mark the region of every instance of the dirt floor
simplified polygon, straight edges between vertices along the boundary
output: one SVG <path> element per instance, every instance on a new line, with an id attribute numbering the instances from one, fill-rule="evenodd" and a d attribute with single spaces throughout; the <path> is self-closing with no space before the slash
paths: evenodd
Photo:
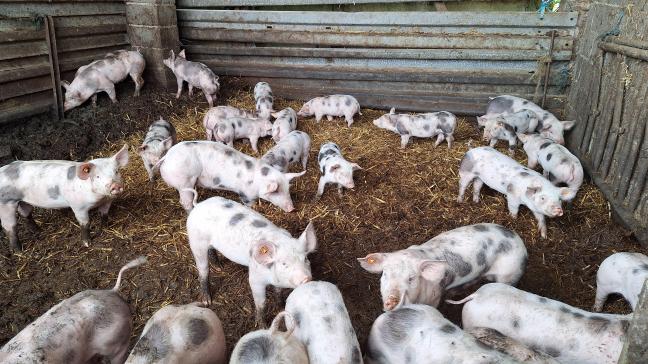
<path id="1" fill-rule="evenodd" d="M 399 136 L 377 128 L 370 122 L 383 112 L 363 109 L 363 114 L 350 129 L 342 121 L 315 123 L 312 118 L 299 120 L 298 128 L 310 134 L 313 142 L 307 174 L 293 182 L 292 193 L 297 212 L 285 213 L 263 201 L 254 207 L 275 223 L 297 236 L 312 218 L 317 229 L 318 249 L 311 257 L 314 278 L 335 283 L 341 291 L 362 345 L 373 321 L 381 312 L 379 276 L 365 272 L 355 260 L 372 252 L 395 250 L 422 243 L 444 231 L 472 223 L 495 222 L 515 230 L 523 237 L 529 252 L 529 263 L 519 288 L 589 310 L 594 300 L 596 268 L 605 257 L 617 251 L 637 251 L 648 253 L 621 227 L 612 221 L 608 204 L 598 189 L 587 182 L 562 218 L 548 220 L 548 239 L 540 240 L 532 214 L 523 207 L 517 221 L 508 216 L 504 196 L 484 188 L 482 203 L 456 203 L 458 163 L 467 149 L 482 144 L 473 118 L 461 118 L 455 137 L 457 142 L 450 151 L 445 144 L 434 150 L 432 141 L 419 139 L 402 151 Z M 64 123 L 53 124 L 44 116 L 0 129 L 0 144 L 10 143 L 16 159 L 78 159 L 110 155 L 127 142 L 131 147 L 131 161 L 122 174 L 126 183 L 126 192 L 113 203 L 108 225 L 99 232 L 97 215 L 93 217 L 93 242 L 88 249 L 80 243 L 78 226 L 70 210 L 35 210 L 35 218 L 42 230 L 32 233 L 21 219 L 19 234 L 25 250 L 12 256 L 5 237 L 0 245 L 0 345 L 59 301 L 86 289 L 111 288 L 121 265 L 139 255 L 147 255 L 149 264 L 128 272 L 121 288 L 134 313 L 133 345 L 147 319 L 163 305 L 188 303 L 199 299 L 198 277 L 186 238 L 184 210 L 180 206 L 176 192 L 159 179 L 150 185 L 139 156 L 134 152 L 149 124 L 161 115 L 176 126 L 180 140 L 203 139 L 202 116 L 208 107 L 201 93 L 176 100 L 172 92 L 162 93 L 145 89 L 141 98 L 131 98 L 132 84 L 127 83 L 118 89 L 119 103 L 112 105 L 103 94 L 96 111 L 88 104 L 71 112 Z M 245 268 L 223 259 L 221 265 L 211 264 L 212 306 L 223 322 L 230 352 L 240 336 L 254 329 L 254 309 Z M 347 159 L 358 163 L 365 169 L 355 173 L 356 188 L 340 197 L 334 189 L 327 190 L 319 203 L 312 202 L 318 183 L 317 150 L 325 140 L 338 143 Z M 236 88 L 227 83 L 218 103 L 253 109 L 251 90 Z M 270 290 L 266 322 L 282 309 L 278 298 Z M 618 297 L 606 306 L 606 312 L 629 313 L 628 306 Z M 460 309 L 443 304 L 439 310 L 457 323 Z M 276 100 L 275 109 L 291 106 L 298 111 L 301 102 Z M 237 200 L 234 194 L 201 190 L 200 200 L 218 194 Z M 259 144 L 263 153 L 274 144 L 268 137 Z M 235 147 L 252 154 L 248 144 L 238 141 Z M 462 297 L 468 292 L 454 292 L 450 297 Z"/>

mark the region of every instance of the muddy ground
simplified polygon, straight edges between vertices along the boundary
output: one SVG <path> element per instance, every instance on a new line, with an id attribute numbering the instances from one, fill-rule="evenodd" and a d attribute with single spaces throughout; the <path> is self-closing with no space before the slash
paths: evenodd
<path id="1" fill-rule="evenodd" d="M 517 221 L 508 216 L 504 197 L 485 188 L 481 204 L 456 203 L 458 163 L 466 150 L 481 143 L 473 118 L 460 119 L 455 148 L 448 150 L 445 144 L 434 150 L 431 140 L 417 140 L 405 150 L 399 150 L 400 137 L 375 127 L 370 122 L 382 112 L 363 109 L 363 114 L 350 129 L 342 121 L 317 123 L 312 119 L 300 120 L 298 128 L 311 134 L 313 141 L 307 175 L 294 181 L 292 190 L 297 212 L 285 213 L 265 202 L 254 207 L 278 225 L 297 236 L 312 218 L 317 228 L 318 249 L 311 257 L 314 278 L 335 283 L 342 292 L 360 341 L 363 345 L 373 321 L 381 312 L 378 276 L 363 271 L 355 260 L 371 252 L 395 250 L 422 243 L 441 232 L 467 224 L 490 222 L 502 224 L 517 231 L 526 242 L 530 257 L 527 271 L 519 285 L 522 289 L 586 309 L 590 309 L 594 298 L 596 269 L 604 258 L 617 251 L 636 251 L 647 253 L 622 227 L 612 221 L 609 207 L 598 188 L 587 182 L 563 217 L 549 220 L 548 240 L 540 240 L 532 213 L 523 207 Z M 108 226 L 99 231 L 97 215 L 93 217 L 93 241 L 89 249 L 80 244 L 78 226 L 70 210 L 35 210 L 35 218 L 42 230 L 33 233 L 20 220 L 19 235 L 25 250 L 12 256 L 4 236 L 0 242 L 0 345 L 59 301 L 82 290 L 112 287 L 119 267 L 139 254 L 149 256 L 149 264 L 126 273 L 122 291 L 134 313 L 133 345 L 147 319 L 159 308 L 170 303 L 183 304 L 199 299 L 199 285 L 185 230 L 186 215 L 178 202 L 177 193 L 159 180 L 149 185 L 143 165 L 133 148 L 142 141 L 147 126 L 161 115 L 174 123 L 180 140 L 203 139 L 202 116 L 208 107 L 201 93 L 176 100 L 172 92 L 156 92 L 146 87 L 140 98 L 131 98 L 133 84 L 125 83 L 118 88 L 119 103 L 113 105 L 103 94 L 96 111 L 88 104 L 72 111 L 64 122 L 52 123 L 45 115 L 0 128 L 0 144 L 9 144 L 16 159 L 81 159 L 112 154 L 127 141 L 131 146 L 131 161 L 123 173 L 127 191 L 113 203 Z M 230 352 L 240 336 L 254 329 L 254 307 L 248 286 L 246 268 L 223 259 L 221 264 L 211 263 L 211 281 L 214 303 L 212 307 L 222 320 Z M 320 202 L 312 203 L 319 175 L 316 165 L 318 145 L 329 140 L 337 142 L 349 160 L 359 163 L 365 169 L 356 173 L 356 189 L 339 196 L 333 189 L 327 190 Z M 253 108 L 251 92 L 227 82 L 218 103 Z M 279 300 L 270 289 L 266 319 L 268 323 L 281 308 Z M 606 306 L 606 312 L 629 313 L 629 307 L 617 297 Z M 459 321 L 460 308 L 442 304 L 439 310 L 455 322 Z M 236 200 L 234 194 L 202 190 L 200 199 L 219 194 Z M 299 108 L 300 102 L 277 100 L 274 106 Z M 259 144 L 263 153 L 273 145 L 267 138 Z M 237 142 L 236 147 L 247 153 L 252 153 L 247 143 Z M 462 297 L 469 292 L 453 292 L 450 297 Z"/>

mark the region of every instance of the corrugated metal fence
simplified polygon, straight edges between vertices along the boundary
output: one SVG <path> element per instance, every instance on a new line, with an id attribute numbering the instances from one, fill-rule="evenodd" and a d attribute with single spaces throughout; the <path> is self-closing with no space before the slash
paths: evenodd
<path id="1" fill-rule="evenodd" d="M 128 46 L 126 27 L 125 6 L 123 0 L 102 0 L 98 1 L 86 0 L 45 1 L 29 0 L 30 1 L 0 2 L 0 92 L 0 123 L 48 111 L 54 104 L 53 89 L 55 68 L 50 66 L 58 59 L 60 78 L 71 80 L 76 69 L 110 51 Z M 50 40 L 47 21 L 47 15 L 52 16 L 52 21 L 49 25 L 55 36 Z M 58 57 L 49 58 L 53 48 L 58 50 Z"/>
<path id="2" fill-rule="evenodd" d="M 490 96 L 501 94 L 513 94 L 536 100 L 542 95 L 547 61 L 551 60 L 547 91 L 547 106 L 551 109 L 562 109 L 569 80 L 568 69 L 577 19 L 576 12 L 548 14 L 541 20 L 537 13 L 475 12 L 351 12 L 243 10 L 216 8 L 227 6 L 247 6 L 264 5 L 268 0 L 177 0 L 177 9 L 180 37 L 191 58 L 206 63 L 220 75 L 239 76 L 252 83 L 261 79 L 269 81 L 276 93 L 285 97 L 302 99 L 333 93 L 347 93 L 355 95 L 363 106 L 376 107 L 394 106 L 410 110 L 432 110 L 443 109 L 462 114 L 477 114 L 483 112 Z M 291 0 L 291 5 L 337 2 L 322 0 Z"/>

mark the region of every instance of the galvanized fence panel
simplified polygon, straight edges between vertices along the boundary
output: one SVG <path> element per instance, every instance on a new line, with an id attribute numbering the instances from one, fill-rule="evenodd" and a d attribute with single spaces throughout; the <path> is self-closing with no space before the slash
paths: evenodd
<path id="1" fill-rule="evenodd" d="M 78 67 L 102 56 L 106 53 L 129 46 L 125 13 L 125 6 L 123 0 L 113 1 L 107 0 L 95 1 L 91 0 L 75 1 L 44 1 L 31 0 L 7 2 L 0 1 L 3 15 L 0 19 L 0 123 L 49 111 L 55 105 L 53 89 L 57 78 L 53 77 L 55 70 L 51 63 L 56 61 L 61 79 L 71 80 Z M 47 15 L 53 16 L 52 26 L 55 38 L 48 42 L 46 20 Z M 56 45 L 55 59 L 50 57 L 52 42 Z"/>
<path id="2" fill-rule="evenodd" d="M 549 72 L 547 91 L 547 106 L 552 109 L 562 109 L 569 80 L 568 73 L 578 13 L 571 12 L 548 14 L 542 19 L 535 13 L 505 12 L 367 12 L 234 10 L 204 9 L 228 5 L 232 1 L 194 0 L 179 0 L 177 12 L 180 36 L 191 59 L 206 63 L 220 75 L 241 77 L 250 84 L 262 79 L 270 82 L 277 94 L 288 97 L 305 98 L 331 93 L 352 93 L 365 106 L 387 108 L 393 106 L 404 109 L 425 111 L 443 109 L 461 114 L 482 113 L 490 96 L 507 93 L 538 100 L 542 93 L 545 71 Z M 257 1 L 241 1 L 237 5 L 254 5 Z M 551 59 L 550 68 L 544 65 Z M 297 3 L 311 3 L 306 0 Z"/>

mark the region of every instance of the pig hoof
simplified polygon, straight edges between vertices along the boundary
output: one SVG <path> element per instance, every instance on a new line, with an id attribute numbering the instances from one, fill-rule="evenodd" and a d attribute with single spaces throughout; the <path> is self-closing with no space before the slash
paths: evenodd
<path id="1" fill-rule="evenodd" d="M 89 243 L 91 243 L 87 240 L 83 240 L 82 242 L 84 246 L 85 247 L 89 247 Z"/>

